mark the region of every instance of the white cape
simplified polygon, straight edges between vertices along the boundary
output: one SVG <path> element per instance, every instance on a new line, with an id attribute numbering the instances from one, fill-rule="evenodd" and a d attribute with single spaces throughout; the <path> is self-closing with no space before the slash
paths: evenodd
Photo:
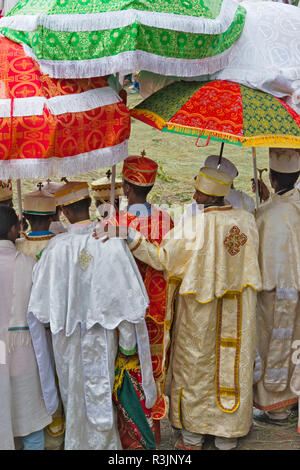
<path id="1" fill-rule="evenodd" d="M 157 395 L 152 369 L 149 340 L 145 319 L 145 315 L 149 300 L 139 271 L 127 245 L 123 240 L 113 239 L 104 244 L 87 234 L 66 233 L 57 236 L 50 241 L 33 273 L 33 286 L 28 309 L 28 320 L 40 370 L 44 396 L 51 398 L 54 393 L 47 382 L 47 373 L 49 358 L 46 352 L 42 323 L 50 323 L 57 369 L 64 406 L 69 408 L 69 401 L 76 402 L 75 398 L 67 395 L 74 394 L 74 389 L 71 382 L 74 378 L 75 394 L 80 395 L 78 415 L 85 409 L 85 416 L 80 418 L 86 428 L 86 432 L 92 436 L 91 423 L 98 432 L 106 434 L 115 426 L 113 407 L 111 395 L 114 371 L 114 340 L 110 338 L 116 328 L 121 329 L 123 322 L 128 322 L 134 328 L 141 368 L 144 392 L 146 397 L 146 405 L 149 409 L 154 405 Z M 84 441 L 75 440 L 80 428 L 77 422 L 72 427 L 77 429 L 68 440 L 68 429 L 66 433 L 66 446 L 77 449 Z M 63 372 L 64 367 L 71 364 L 73 372 L 68 370 L 68 380 Z M 74 374 L 81 377 L 81 386 Z M 89 446 L 92 438 L 84 445 Z M 73 408 L 72 415 L 77 413 Z M 68 428 L 68 416 L 66 411 Z"/>

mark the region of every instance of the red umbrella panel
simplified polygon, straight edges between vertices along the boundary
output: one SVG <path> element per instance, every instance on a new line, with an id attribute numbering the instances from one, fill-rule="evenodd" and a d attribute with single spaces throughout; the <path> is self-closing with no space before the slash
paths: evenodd
<path id="1" fill-rule="evenodd" d="M 25 55 L 23 47 L 5 38 L 0 37 L 0 179 L 37 178 L 71 175 L 113 165 L 125 159 L 128 155 L 128 140 L 130 133 L 130 114 L 117 93 L 109 86 L 104 78 L 77 79 L 54 79 L 42 74 L 37 63 Z"/>
<path id="2" fill-rule="evenodd" d="M 245 147 L 268 147 L 272 146 L 300 148 L 300 116 L 287 104 L 282 100 L 271 95 L 230 81 L 215 80 L 211 82 L 176 82 L 155 93 L 131 110 L 132 116 L 164 132 L 170 132 L 213 139 L 234 144 Z"/>

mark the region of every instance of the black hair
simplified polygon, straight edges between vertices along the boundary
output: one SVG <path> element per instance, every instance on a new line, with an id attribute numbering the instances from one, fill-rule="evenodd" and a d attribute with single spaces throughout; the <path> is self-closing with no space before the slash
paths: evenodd
<path id="1" fill-rule="evenodd" d="M 53 214 L 49 215 L 28 214 L 24 213 L 25 218 L 27 219 L 31 226 L 32 226 L 33 223 L 34 225 L 43 221 L 47 221 L 51 222 L 51 219 L 53 216 Z"/>
<path id="2" fill-rule="evenodd" d="M 74 214 L 83 212 L 84 211 L 88 211 L 91 203 L 91 198 L 89 197 L 84 199 L 83 199 L 68 205 L 66 207 L 71 210 Z"/>
<path id="3" fill-rule="evenodd" d="M 220 205 L 224 202 L 225 196 L 215 196 L 216 200 L 216 203 L 220 204 Z"/>
<path id="4" fill-rule="evenodd" d="M 8 238 L 8 234 L 12 228 L 18 224 L 18 218 L 16 213 L 14 209 L 10 207 L 6 206 L 0 206 L 0 239 L 5 240 Z"/>
<path id="5" fill-rule="evenodd" d="M 147 196 L 153 187 L 153 185 L 149 186 L 140 186 L 133 184 L 125 179 L 124 182 L 134 189 L 133 190 L 136 196 L 140 198 L 145 198 L 145 200 Z"/>
<path id="6" fill-rule="evenodd" d="M 222 206 L 224 205 L 224 201 L 225 197 L 223 196 L 210 196 L 215 199 L 215 202 L 211 203 L 207 203 L 203 205 L 206 207 L 213 206 Z"/>
<path id="7" fill-rule="evenodd" d="M 270 169 L 270 175 L 274 178 L 275 178 L 279 185 L 281 189 L 293 189 L 295 184 L 297 181 L 299 177 L 300 173 L 300 171 L 291 173 L 281 173 L 276 171 L 272 169 Z"/>

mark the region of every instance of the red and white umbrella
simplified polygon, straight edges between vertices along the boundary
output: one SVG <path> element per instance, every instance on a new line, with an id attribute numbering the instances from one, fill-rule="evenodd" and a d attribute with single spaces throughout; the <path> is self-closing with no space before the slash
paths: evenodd
<path id="1" fill-rule="evenodd" d="M 0 179 L 37 178 L 71 175 L 113 165 L 123 160 L 128 154 L 127 146 L 130 133 L 130 116 L 128 110 L 117 93 L 109 86 L 104 78 L 79 79 L 53 79 L 41 73 L 37 64 L 25 54 L 22 46 L 0 36 Z"/>
<path id="2" fill-rule="evenodd" d="M 46 75 L 42 74 L 37 63 L 25 55 L 23 47 L 3 37 L 0 37 L 0 179 L 46 178 L 51 177 L 69 176 L 117 164 L 128 156 L 128 140 L 130 133 L 130 113 L 117 93 L 109 86 L 104 78 L 74 79 L 53 79 Z"/>

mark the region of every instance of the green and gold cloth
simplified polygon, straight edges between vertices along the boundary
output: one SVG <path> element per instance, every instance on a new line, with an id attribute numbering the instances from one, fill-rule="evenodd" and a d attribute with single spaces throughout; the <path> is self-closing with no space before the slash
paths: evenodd
<path id="1" fill-rule="evenodd" d="M 107 75 L 113 73 L 146 70 L 167 75 L 184 76 L 193 76 L 215 73 L 226 65 L 231 47 L 239 37 L 244 27 L 246 10 L 233 0 L 68 0 L 20 0 L 5 18 L 1 18 L 2 34 L 16 42 L 24 44 L 26 52 L 39 62 L 43 72 L 57 78 L 82 78 Z"/>

